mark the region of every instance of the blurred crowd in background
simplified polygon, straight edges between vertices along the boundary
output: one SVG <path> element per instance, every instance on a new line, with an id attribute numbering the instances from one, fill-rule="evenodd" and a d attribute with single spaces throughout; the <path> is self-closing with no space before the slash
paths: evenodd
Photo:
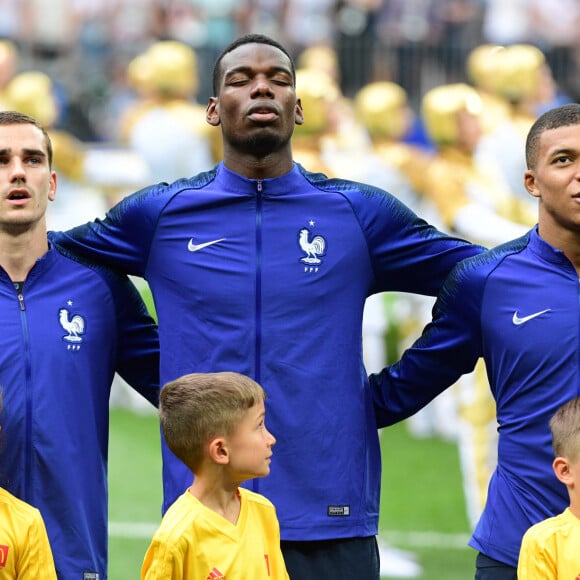
<path id="1" fill-rule="evenodd" d="M 407 92 L 413 106 L 418 107 L 422 93 L 436 85 L 466 80 L 464 62 L 470 50 L 482 43 L 504 44 L 529 43 L 541 49 L 552 69 L 556 82 L 576 101 L 580 96 L 580 37 L 577 33 L 580 16 L 580 3 L 576 0 L 379 0 L 98 0 L 50 0 L 0 0 L 0 36 L 15 43 L 20 53 L 19 70 L 40 70 L 49 74 L 57 86 L 63 108 L 59 122 L 82 140 L 107 140 L 116 138 L 115 124 L 120 112 L 132 99 L 125 72 L 131 60 L 157 40 L 180 40 L 195 50 L 198 62 L 199 82 L 196 99 L 204 104 L 210 95 L 211 66 L 222 48 L 239 35 L 249 32 L 263 32 L 281 41 L 296 58 L 307 47 L 323 44 L 333 48 L 339 63 L 341 92 L 350 99 L 367 82 L 387 79 L 400 84 Z"/>

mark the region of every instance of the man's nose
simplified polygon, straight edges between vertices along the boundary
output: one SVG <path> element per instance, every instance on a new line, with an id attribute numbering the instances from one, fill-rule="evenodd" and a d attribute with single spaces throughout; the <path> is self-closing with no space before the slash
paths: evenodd
<path id="1" fill-rule="evenodd" d="M 19 180 L 25 178 L 25 171 L 23 162 L 17 158 L 13 158 L 10 163 L 10 175 L 12 180 L 18 179 Z"/>
<path id="2" fill-rule="evenodd" d="M 274 94 L 273 93 L 271 85 L 268 79 L 264 76 L 258 76 L 255 81 L 252 88 L 252 95 L 266 95 L 270 96 Z"/>

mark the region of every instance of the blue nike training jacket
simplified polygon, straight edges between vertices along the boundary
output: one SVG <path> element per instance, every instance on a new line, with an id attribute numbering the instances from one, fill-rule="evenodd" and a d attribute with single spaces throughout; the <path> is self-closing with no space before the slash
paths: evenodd
<path id="1" fill-rule="evenodd" d="M 155 405 L 159 400 L 159 350 L 157 329 L 135 288 L 126 277 L 114 274 L 100 266 L 89 266 L 63 255 L 53 247 L 36 262 L 19 292 L 4 270 L 0 268 L 0 382 L 4 399 L 4 409 L 1 417 L 0 484 L 18 497 L 39 509 L 45 521 L 59 580 L 107 578 L 107 466 L 109 423 L 109 393 L 115 371 Z"/>
<path id="2" fill-rule="evenodd" d="M 267 496 L 276 505 L 283 540 L 311 540 L 370 536 L 377 533 L 381 470 L 380 450 L 372 398 L 362 358 L 362 312 L 367 295 L 387 290 L 435 294 L 456 262 L 482 251 L 481 247 L 447 236 L 427 224 L 391 195 L 376 188 L 307 172 L 298 165 L 280 178 L 249 180 L 219 164 L 212 171 L 172 183 L 151 186 L 124 199 L 102 219 L 54 237 L 69 249 L 110 264 L 130 274 L 144 277 L 151 286 L 159 321 L 162 384 L 190 372 L 238 371 L 259 381 L 267 391 L 267 426 L 277 438 L 269 477 L 249 481 L 250 488 Z M 164 448 L 164 509 L 187 488 L 193 475 Z"/>
<path id="3" fill-rule="evenodd" d="M 569 502 L 566 487 L 556 479 L 552 469 L 553 454 L 549 421 L 560 406 L 580 394 L 580 283 L 574 267 L 564 254 L 544 241 L 534 228 L 525 236 L 462 263 L 450 274 L 435 305 L 433 322 L 426 327 L 424 333 L 404 354 L 400 362 L 371 377 L 379 425 L 386 426 L 412 414 L 457 380 L 463 374 L 472 371 L 479 357 L 484 357 L 490 384 L 497 406 L 498 440 L 498 464 L 490 482 L 486 505 L 469 544 L 489 557 L 516 567 L 522 536 L 532 524 L 562 512 Z"/>

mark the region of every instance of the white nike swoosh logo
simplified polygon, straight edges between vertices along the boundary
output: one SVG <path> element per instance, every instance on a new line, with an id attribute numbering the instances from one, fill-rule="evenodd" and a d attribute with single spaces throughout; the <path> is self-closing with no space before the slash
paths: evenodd
<path id="1" fill-rule="evenodd" d="M 199 250 L 217 243 L 225 240 L 227 238 L 222 238 L 198 244 L 194 244 L 193 239 L 194 238 L 191 238 L 188 243 L 188 250 L 191 252 L 195 252 Z"/>
<path id="2" fill-rule="evenodd" d="M 547 312 L 551 311 L 551 309 L 547 309 L 532 314 L 524 317 L 519 317 L 517 311 L 514 312 L 512 321 L 514 325 L 520 325 Z"/>

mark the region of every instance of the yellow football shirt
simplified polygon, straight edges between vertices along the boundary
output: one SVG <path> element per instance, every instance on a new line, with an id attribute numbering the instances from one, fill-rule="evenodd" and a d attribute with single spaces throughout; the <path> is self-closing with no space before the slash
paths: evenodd
<path id="1" fill-rule="evenodd" d="M 44 522 L 38 509 L 33 507 L 17 498 L 4 489 L 0 487 L 0 580 L 52 580 L 57 578 L 52 554 Z"/>
<path id="2" fill-rule="evenodd" d="M 567 509 L 559 515 L 542 521 L 529 528 L 524 536 L 520 552 L 517 574 L 518 580 L 578 580 L 580 576 L 580 520 Z"/>
<path id="3" fill-rule="evenodd" d="M 235 525 L 204 505 L 188 491 L 182 494 L 168 510 L 154 536 L 145 556 L 141 572 L 141 580 L 181 580 L 185 579 L 218 580 L 289 580 L 281 552 L 279 524 L 273 504 L 264 497 L 240 487 L 241 508 L 238 520 Z"/>

